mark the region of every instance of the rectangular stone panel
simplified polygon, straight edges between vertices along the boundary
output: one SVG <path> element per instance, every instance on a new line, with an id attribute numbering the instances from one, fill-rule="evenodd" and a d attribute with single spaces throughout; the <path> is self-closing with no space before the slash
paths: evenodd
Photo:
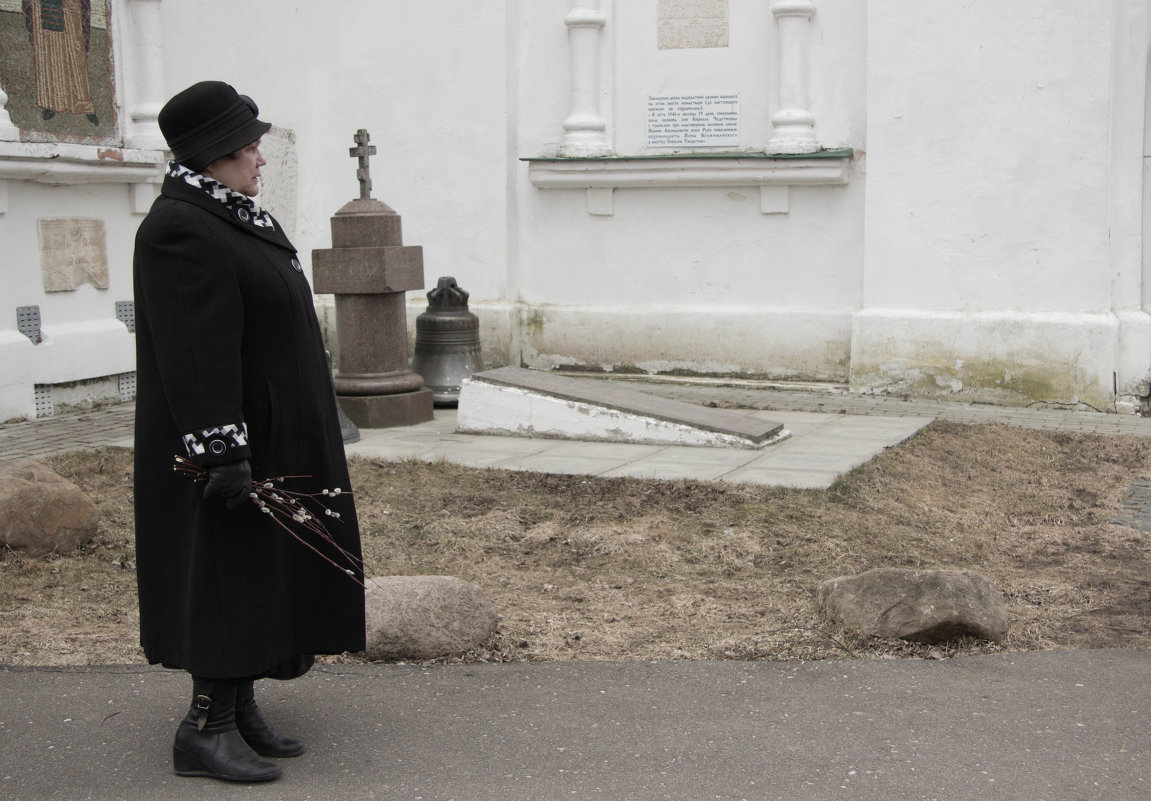
<path id="1" fill-rule="evenodd" d="M 337 214 L 330 219 L 333 248 L 381 246 L 402 246 L 402 222 L 399 214 Z"/>
<path id="2" fill-rule="evenodd" d="M 390 395 L 364 396 L 338 396 L 338 401 L 347 416 L 358 427 L 364 429 L 376 429 L 400 426 L 409 426 L 432 420 L 434 416 L 434 400 L 432 391 L 426 387 L 417 390 Z"/>
<path id="3" fill-rule="evenodd" d="M 425 285 L 423 269 L 422 246 L 389 246 L 383 247 L 313 249 L 313 287 L 315 292 L 323 294 L 373 294 L 392 293 L 423 289 Z"/>
<path id="4" fill-rule="evenodd" d="M 729 43 L 729 21 L 728 0 L 658 0 L 658 49 L 682 49 L 727 47 Z"/>
<path id="5" fill-rule="evenodd" d="M 109 280 L 105 225 L 103 219 L 81 218 L 50 218 L 39 220 L 42 277 L 45 291 L 52 292 L 77 290 L 83 283 L 89 283 L 100 289 L 107 289 Z"/>

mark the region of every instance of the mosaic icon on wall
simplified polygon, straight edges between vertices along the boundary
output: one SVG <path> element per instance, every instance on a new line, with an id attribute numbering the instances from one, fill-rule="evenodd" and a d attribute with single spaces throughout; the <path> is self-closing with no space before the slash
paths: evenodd
<path id="1" fill-rule="evenodd" d="M 40 142 L 64 141 L 99 144 L 120 144 L 114 102 L 115 93 L 111 35 L 109 30 L 110 0 L 0 0 L 0 85 L 9 97 L 6 108 L 13 125 L 19 128 L 21 141 Z"/>

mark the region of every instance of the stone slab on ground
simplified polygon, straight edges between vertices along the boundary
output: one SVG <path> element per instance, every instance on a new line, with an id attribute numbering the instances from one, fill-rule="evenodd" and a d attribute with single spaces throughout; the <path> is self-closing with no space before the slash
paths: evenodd
<path id="1" fill-rule="evenodd" d="M 755 448 L 765 446 L 786 436 L 782 423 L 735 412 L 666 398 L 595 380 L 579 379 L 515 367 L 504 367 L 472 375 L 461 387 L 458 425 L 461 432 L 593 440 Z"/>
<path id="2" fill-rule="evenodd" d="M 1151 530 L 1151 481 L 1140 480 L 1133 483 L 1119 513 L 1110 521 L 1115 524 L 1121 525 L 1147 532 Z"/>

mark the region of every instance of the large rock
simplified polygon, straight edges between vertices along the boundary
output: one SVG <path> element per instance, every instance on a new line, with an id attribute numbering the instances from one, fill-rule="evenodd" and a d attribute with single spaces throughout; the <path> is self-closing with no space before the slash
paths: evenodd
<path id="1" fill-rule="evenodd" d="M 97 511 L 91 500 L 74 484 L 39 463 L 28 461 L 0 462 L 0 546 L 6 546 L 29 557 L 38 557 L 53 551 L 66 552 L 93 539 L 97 529 Z"/>
<path id="2" fill-rule="evenodd" d="M 482 643 L 498 628 L 498 611 L 475 584 L 447 576 L 376 577 L 367 582 L 366 601 L 367 623 L 367 656 L 377 660 L 423 660 L 458 654 Z"/>
<path id="3" fill-rule="evenodd" d="M 921 570 L 879 568 L 851 577 L 839 577 L 822 583 L 817 590 L 818 601 L 825 611 L 843 624 L 867 635 L 929 643 L 941 642 L 966 636 L 1000 642 L 1006 635 L 1008 627 L 1007 610 L 1000 591 L 985 576 L 969 571 Z"/>

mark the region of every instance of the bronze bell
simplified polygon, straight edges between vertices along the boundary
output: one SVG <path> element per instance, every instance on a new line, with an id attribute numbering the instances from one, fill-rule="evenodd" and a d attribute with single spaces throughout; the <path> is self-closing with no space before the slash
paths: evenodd
<path id="1" fill-rule="evenodd" d="M 432 390 L 435 406 L 458 406 L 461 382 L 475 371 L 482 370 L 482 362 L 478 318 L 467 309 L 469 293 L 459 287 L 454 277 L 440 277 L 436 288 L 427 293 L 429 304 L 426 311 L 418 316 L 416 322 L 416 335 L 411 370 L 423 377 L 424 386 Z"/>

